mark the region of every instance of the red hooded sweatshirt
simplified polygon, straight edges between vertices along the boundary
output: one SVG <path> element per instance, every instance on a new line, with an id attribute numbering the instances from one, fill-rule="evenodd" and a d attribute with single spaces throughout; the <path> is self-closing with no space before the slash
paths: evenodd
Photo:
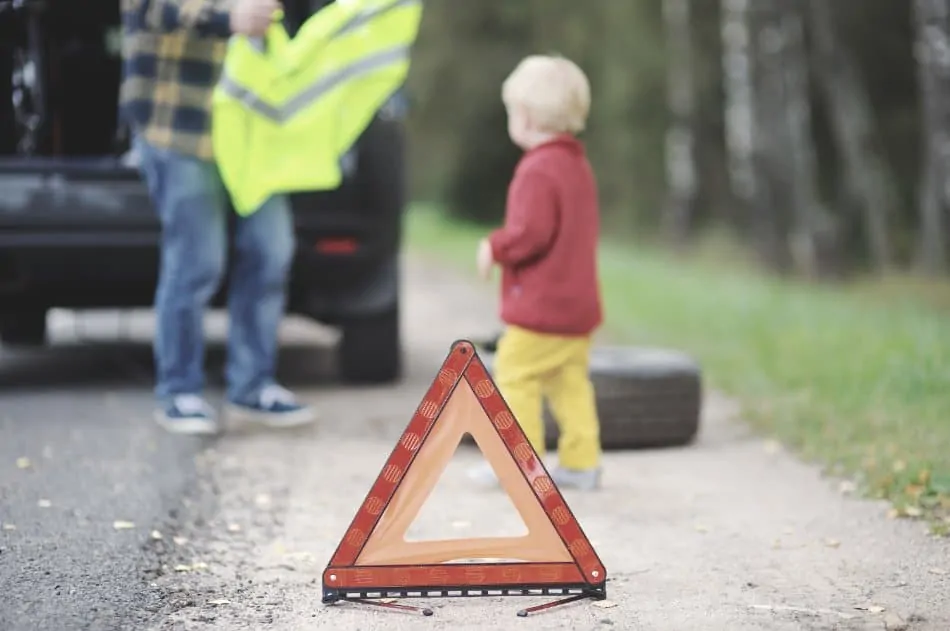
<path id="1" fill-rule="evenodd" d="M 508 193 L 504 225 L 489 236 L 494 258 L 502 268 L 501 318 L 504 322 L 536 332 L 572 336 L 588 335 L 602 323 L 602 309 L 597 264 L 597 248 L 599 237 L 599 207 L 596 180 L 582 143 L 571 135 L 561 135 L 526 152 L 518 163 Z"/>

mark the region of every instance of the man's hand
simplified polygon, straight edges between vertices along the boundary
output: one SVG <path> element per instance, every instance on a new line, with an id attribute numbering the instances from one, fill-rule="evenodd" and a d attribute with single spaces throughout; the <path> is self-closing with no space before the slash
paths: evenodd
<path id="1" fill-rule="evenodd" d="M 486 280 L 490 279 L 491 271 L 495 263 L 491 244 L 488 239 L 482 239 L 478 246 L 477 257 L 477 262 L 478 274 L 482 279 Z"/>
<path id="2" fill-rule="evenodd" d="M 281 4 L 276 0 L 238 0 L 230 15 L 230 23 L 231 29 L 234 33 L 253 37 L 260 37 L 265 35 L 273 20 L 274 14 L 281 9 Z"/>

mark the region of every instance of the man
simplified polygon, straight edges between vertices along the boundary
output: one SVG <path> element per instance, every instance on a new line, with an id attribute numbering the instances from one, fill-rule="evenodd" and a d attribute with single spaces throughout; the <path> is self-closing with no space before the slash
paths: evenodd
<path id="1" fill-rule="evenodd" d="M 219 287 L 227 260 L 227 195 L 213 159 L 210 126 L 212 94 L 221 71 L 229 37 L 236 34 L 257 37 L 264 35 L 280 6 L 276 0 L 123 0 L 123 78 L 120 95 L 120 111 L 134 138 L 133 150 L 162 226 L 160 275 L 155 300 L 157 327 L 154 345 L 157 376 L 156 393 L 160 403 L 155 419 L 170 432 L 202 435 L 219 431 L 214 411 L 201 394 L 204 386 L 203 313 Z M 284 313 L 287 278 L 295 246 L 291 212 L 287 198 L 276 195 L 249 217 L 237 218 L 234 251 L 235 259 L 228 294 L 229 327 L 226 404 L 228 413 L 237 418 L 280 427 L 312 422 L 314 413 L 275 381 L 279 326 Z"/>

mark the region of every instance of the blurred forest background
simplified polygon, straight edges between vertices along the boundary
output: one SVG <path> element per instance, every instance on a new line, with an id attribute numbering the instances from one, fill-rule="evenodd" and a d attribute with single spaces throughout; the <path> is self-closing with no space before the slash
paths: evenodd
<path id="1" fill-rule="evenodd" d="M 534 52 L 557 52 L 578 61 L 590 77 L 593 93 L 592 116 L 584 138 L 600 181 L 606 233 L 664 240 L 683 248 L 716 234 L 757 257 L 763 266 L 777 273 L 833 278 L 899 270 L 944 275 L 948 264 L 950 180 L 950 54 L 947 0 L 727 0 L 428 0 L 409 82 L 413 199 L 435 203 L 457 218 L 495 223 L 502 217 L 506 184 L 519 154 L 507 138 L 499 85 L 521 57 Z"/>
<path id="2" fill-rule="evenodd" d="M 950 338 L 948 260 L 950 237 L 950 0 L 428 0 L 408 82 L 413 210 L 407 220 L 409 243 L 415 250 L 472 271 L 477 241 L 502 221 L 507 184 L 519 153 L 507 137 L 500 83 L 526 53 L 557 52 L 578 61 L 590 76 L 593 94 L 592 117 L 583 136 L 600 181 L 604 224 L 600 265 L 609 339 L 623 344 L 671 346 L 699 358 L 707 383 L 740 400 L 745 420 L 835 473 L 847 476 L 865 493 L 891 501 L 890 517 L 926 518 L 935 534 L 950 535 Z"/>

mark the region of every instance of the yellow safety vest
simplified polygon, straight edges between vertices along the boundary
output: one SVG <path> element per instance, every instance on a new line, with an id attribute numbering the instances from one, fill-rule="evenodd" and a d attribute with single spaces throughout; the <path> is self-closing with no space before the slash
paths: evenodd
<path id="1" fill-rule="evenodd" d="M 421 0 L 338 0 L 312 15 L 292 38 L 278 21 L 272 26 L 263 41 L 237 36 L 230 40 L 222 75 L 213 95 L 212 136 L 215 159 L 236 211 L 244 217 L 254 212 L 275 193 L 337 188 L 342 180 L 340 160 L 367 127 L 379 109 L 403 83 L 409 68 L 409 53 L 418 31 L 422 9 Z"/>

